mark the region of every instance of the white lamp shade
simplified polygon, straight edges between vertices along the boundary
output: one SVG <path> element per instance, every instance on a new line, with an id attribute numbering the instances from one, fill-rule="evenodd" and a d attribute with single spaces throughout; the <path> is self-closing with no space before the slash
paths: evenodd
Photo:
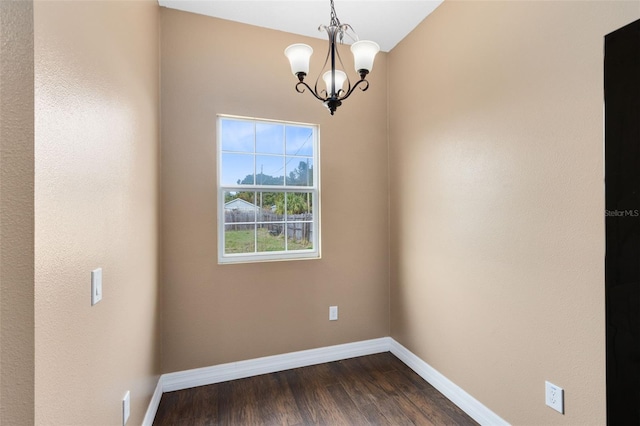
<path id="1" fill-rule="evenodd" d="M 355 69 L 358 73 L 361 70 L 371 71 L 373 66 L 375 56 L 379 52 L 380 48 L 378 44 L 372 41 L 364 40 L 353 43 L 351 46 L 351 50 L 354 56 Z"/>
<path id="2" fill-rule="evenodd" d="M 340 70 L 335 70 L 335 94 L 337 94 L 342 88 L 347 78 L 346 73 Z M 328 71 L 323 74 L 323 79 L 326 85 L 328 95 L 332 95 L 332 71 Z"/>
<path id="3" fill-rule="evenodd" d="M 296 75 L 301 72 L 307 74 L 308 74 L 309 70 L 309 64 L 310 58 L 314 50 L 309 46 L 305 44 L 294 44 L 287 47 L 284 52 L 286 57 L 289 59 L 292 73 Z"/>

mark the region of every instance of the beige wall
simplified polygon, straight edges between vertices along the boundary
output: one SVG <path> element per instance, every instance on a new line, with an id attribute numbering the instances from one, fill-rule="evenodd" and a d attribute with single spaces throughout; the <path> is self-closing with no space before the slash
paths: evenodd
<path id="1" fill-rule="evenodd" d="M 141 423 L 159 374 L 159 351 L 157 326 L 157 226 L 159 81 L 158 34 L 158 7 L 155 1 L 61 2 L 35 2 L 35 230 L 36 424 L 92 425 L 121 424 L 121 400 L 127 390 L 131 391 L 131 425 Z M 103 301 L 90 307 L 90 270 L 103 267 Z"/>
<path id="2" fill-rule="evenodd" d="M 34 147 L 33 114 L 34 110 L 33 91 L 33 4 L 27 1 L 19 2 L 0 1 L 0 424 L 13 425 L 33 425 L 34 413 L 34 385 L 33 380 L 34 358 L 34 305 L 33 301 L 34 255 L 33 237 L 34 227 Z"/>
<path id="3" fill-rule="evenodd" d="M 639 2 L 445 2 L 389 55 L 391 218 L 391 336 L 512 424 L 605 424 L 605 400 L 603 128 L 603 35 L 640 17 Z M 566 414 L 562 416 L 544 405 L 544 380 L 564 387 Z M 403 79 L 409 69 L 411 79 Z"/>
<path id="4" fill-rule="evenodd" d="M 389 334 L 388 277 L 388 257 L 386 83 L 386 54 L 380 54 L 369 80 L 372 87 L 365 93 L 356 93 L 332 116 L 309 93 L 297 94 L 283 49 L 290 44 L 302 40 L 315 48 L 311 74 L 319 72 L 327 42 L 162 8 L 161 16 L 162 158 L 162 266 L 163 294 L 162 317 L 162 370 L 168 372 L 385 336 Z M 225 265 L 217 265 L 215 125 L 218 113 L 320 124 L 321 143 L 322 260 Z M 339 321 L 328 322 L 328 306 L 339 305 Z"/>

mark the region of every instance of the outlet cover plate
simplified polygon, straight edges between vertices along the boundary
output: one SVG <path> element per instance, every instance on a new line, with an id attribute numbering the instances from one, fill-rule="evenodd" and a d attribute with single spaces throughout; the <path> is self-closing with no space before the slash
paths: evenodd
<path id="1" fill-rule="evenodd" d="M 130 415 L 130 391 L 127 391 L 122 401 L 123 415 L 123 423 L 122 421 L 123 426 L 126 425 Z"/>
<path id="2" fill-rule="evenodd" d="M 102 300 L 102 268 L 96 268 L 91 273 L 91 304 L 92 306 L 96 304 Z"/>
<path id="3" fill-rule="evenodd" d="M 564 392 L 563 388 L 561 388 L 545 380 L 545 395 L 546 405 L 563 414 L 564 414 Z"/>

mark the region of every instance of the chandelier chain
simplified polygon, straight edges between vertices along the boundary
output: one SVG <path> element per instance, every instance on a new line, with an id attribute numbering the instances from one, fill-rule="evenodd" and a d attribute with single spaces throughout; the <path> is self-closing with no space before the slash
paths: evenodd
<path id="1" fill-rule="evenodd" d="M 340 21 L 335 10 L 334 0 L 330 0 L 331 13 L 330 14 L 330 22 L 329 27 L 333 27 L 337 33 L 339 40 L 340 44 L 344 44 L 344 38 L 345 30 Z"/>
<path id="2" fill-rule="evenodd" d="M 330 16 L 330 25 L 333 26 L 339 27 L 341 24 L 339 19 L 335 11 L 334 0 L 330 0 L 331 13 Z"/>

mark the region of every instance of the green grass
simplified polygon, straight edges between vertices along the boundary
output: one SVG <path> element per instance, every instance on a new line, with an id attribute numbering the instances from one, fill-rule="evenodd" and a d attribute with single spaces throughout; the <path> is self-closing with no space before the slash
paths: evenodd
<path id="1" fill-rule="evenodd" d="M 229 254 L 234 253 L 251 253 L 255 252 L 255 236 L 253 230 L 227 230 L 225 233 L 225 253 Z M 257 241 L 258 245 L 258 252 L 284 251 L 285 247 L 284 234 L 276 236 L 270 235 L 268 229 L 263 228 L 259 228 Z M 306 240 L 296 241 L 289 238 L 288 245 L 288 251 L 296 250 L 313 249 L 312 243 Z"/>

